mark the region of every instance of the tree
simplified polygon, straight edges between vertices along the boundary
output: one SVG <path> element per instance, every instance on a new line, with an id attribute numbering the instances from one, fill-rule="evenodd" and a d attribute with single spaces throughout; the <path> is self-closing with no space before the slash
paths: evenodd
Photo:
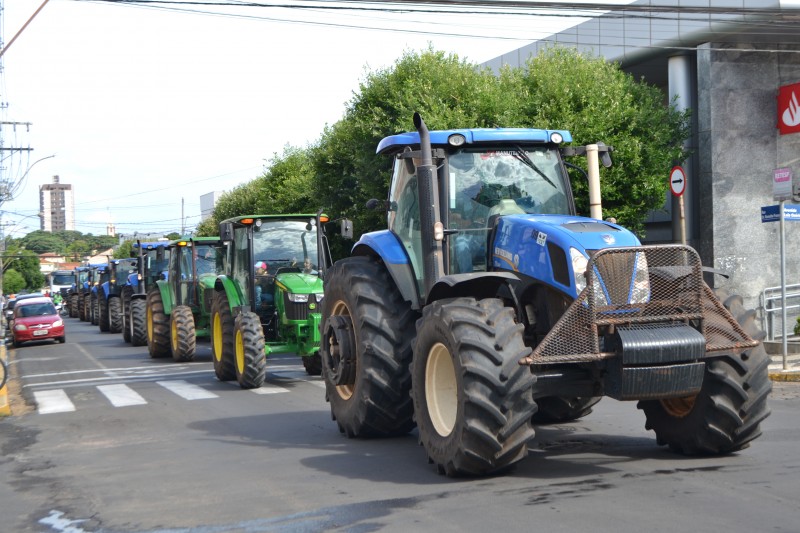
<path id="1" fill-rule="evenodd" d="M 66 251 L 66 246 L 62 238 L 49 232 L 37 230 L 24 236 L 20 240 L 25 249 L 30 250 L 38 254 L 50 252 L 62 254 Z"/>
<path id="2" fill-rule="evenodd" d="M 601 142 L 614 147 L 614 166 L 601 172 L 601 190 L 604 216 L 614 216 L 619 223 L 641 234 L 644 229 L 644 222 L 650 211 L 663 207 L 668 186 L 667 173 L 672 166 L 688 156 L 682 144 L 689 134 L 689 112 L 679 112 L 673 105 L 664 105 L 665 97 L 660 89 L 635 80 L 632 76 L 621 71 L 617 65 L 569 48 L 555 47 L 546 50 L 531 58 L 523 69 L 504 68 L 498 78 L 502 93 L 518 95 L 517 100 L 499 100 L 506 107 L 501 113 L 508 125 L 570 130 L 577 146 Z M 578 211 L 586 215 L 589 211 L 588 184 L 582 174 L 572 171 L 571 181 Z"/>
<path id="3" fill-rule="evenodd" d="M 202 236 L 217 235 L 219 222 L 228 218 L 247 215 L 264 214 L 280 214 L 315 213 L 322 207 L 315 195 L 314 176 L 308 149 L 286 146 L 282 154 L 275 153 L 261 176 L 222 195 L 217 204 L 211 217 L 198 225 L 196 232 Z"/>
<path id="4" fill-rule="evenodd" d="M 3 272 L 3 292 L 7 294 L 14 294 L 25 288 L 26 284 L 25 278 L 16 269 L 11 268 Z"/>
<path id="5" fill-rule="evenodd" d="M 133 245 L 136 242 L 132 240 L 125 240 L 118 246 L 114 253 L 114 259 L 122 259 L 131 257 L 131 253 Z"/>

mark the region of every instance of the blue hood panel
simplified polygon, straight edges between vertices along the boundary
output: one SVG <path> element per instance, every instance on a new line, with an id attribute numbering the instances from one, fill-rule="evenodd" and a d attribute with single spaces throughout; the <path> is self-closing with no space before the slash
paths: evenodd
<path id="1" fill-rule="evenodd" d="M 577 296 L 569 248 L 575 248 L 588 258 L 590 251 L 614 247 L 632 247 L 641 245 L 639 239 L 630 231 L 618 225 L 594 219 L 567 215 L 510 215 L 499 218 L 497 231 L 491 252 L 492 264 L 495 269 L 512 270 L 539 280 L 573 296 Z"/>

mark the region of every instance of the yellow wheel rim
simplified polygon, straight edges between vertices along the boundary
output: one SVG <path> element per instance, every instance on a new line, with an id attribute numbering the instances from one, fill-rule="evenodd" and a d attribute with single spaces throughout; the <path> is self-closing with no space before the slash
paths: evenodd
<path id="1" fill-rule="evenodd" d="M 152 311 L 148 305 L 146 313 L 146 321 L 148 341 L 152 342 L 153 338 L 153 318 Z"/>
<path id="2" fill-rule="evenodd" d="M 177 326 L 175 320 L 172 320 L 171 327 L 171 338 L 172 348 L 175 353 L 178 349 L 178 333 Z"/>
<path id="3" fill-rule="evenodd" d="M 212 352 L 215 359 L 218 363 L 222 361 L 222 328 L 219 313 L 214 313 L 212 320 L 213 348 Z"/>
<path id="4" fill-rule="evenodd" d="M 244 347 L 243 339 L 241 331 L 237 330 L 235 336 L 235 358 L 237 370 L 239 374 L 243 374 L 245 366 Z"/>
<path id="5" fill-rule="evenodd" d="M 685 397 L 661 400 L 661 403 L 666 412 L 671 416 L 677 418 L 682 418 L 688 415 L 693 409 L 696 402 L 697 396 L 688 396 Z"/>
<path id="6" fill-rule="evenodd" d="M 457 417 L 458 407 L 457 381 L 452 357 L 448 349 L 441 343 L 436 343 L 430 349 L 425 369 L 425 396 L 429 417 L 437 433 L 444 437 L 448 436 L 454 429 Z"/>

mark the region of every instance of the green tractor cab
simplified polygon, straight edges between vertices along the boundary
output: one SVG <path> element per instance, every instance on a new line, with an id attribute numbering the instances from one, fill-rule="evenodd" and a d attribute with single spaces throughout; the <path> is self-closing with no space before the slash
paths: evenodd
<path id="1" fill-rule="evenodd" d="M 220 238 L 228 243 L 225 273 L 217 278 L 212 303 L 212 344 L 215 374 L 222 381 L 236 379 L 242 388 L 260 387 L 265 378 L 266 357 L 273 353 L 293 352 L 302 357 L 305 369 L 311 375 L 320 375 L 321 361 L 319 356 L 321 307 L 323 299 L 323 274 L 331 263 L 324 231 L 328 217 L 318 214 L 244 216 L 225 220 L 220 225 Z"/>
<path id="2" fill-rule="evenodd" d="M 196 338 L 206 338 L 211 335 L 209 330 L 212 295 L 217 278 L 223 271 L 224 245 L 218 237 L 191 237 L 171 242 L 169 246 L 169 262 L 166 279 L 157 280 L 148 292 L 146 317 L 148 349 L 151 357 L 166 357 L 170 355 L 178 362 L 192 361 L 196 355 Z"/>

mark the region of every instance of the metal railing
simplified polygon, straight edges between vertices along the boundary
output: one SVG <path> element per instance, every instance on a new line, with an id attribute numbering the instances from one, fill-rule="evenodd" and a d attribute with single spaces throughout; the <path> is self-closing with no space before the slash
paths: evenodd
<path id="1" fill-rule="evenodd" d="M 763 331 L 766 333 L 766 339 L 773 342 L 777 338 L 782 339 L 784 334 L 782 327 L 782 320 L 781 287 L 770 287 L 763 290 L 760 297 L 760 307 L 763 311 L 761 318 Z M 794 326 L 800 313 L 800 284 L 786 285 L 786 327 L 788 336 L 794 335 Z"/>

